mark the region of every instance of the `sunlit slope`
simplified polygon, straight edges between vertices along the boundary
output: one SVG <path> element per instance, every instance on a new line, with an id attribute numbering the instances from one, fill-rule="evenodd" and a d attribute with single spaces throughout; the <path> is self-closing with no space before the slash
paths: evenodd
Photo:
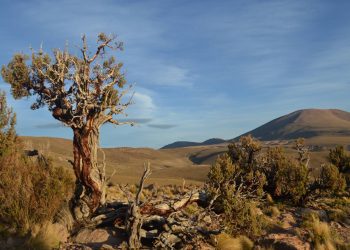
<path id="1" fill-rule="evenodd" d="M 316 142 L 322 144 L 336 143 L 344 138 L 350 138 L 350 113 L 345 111 L 334 109 L 306 109 L 304 110 L 299 110 L 273 120 L 255 129 L 242 135 L 250 134 L 255 137 L 265 141 L 274 140 L 288 140 L 302 137 L 306 138 L 321 137 L 325 137 Z"/>
<path id="2" fill-rule="evenodd" d="M 198 149 L 191 149 L 187 152 L 186 150 L 159 150 L 148 148 L 107 148 L 103 149 L 106 157 L 106 168 L 108 175 L 115 171 L 115 175 L 111 178 L 113 182 L 124 183 L 136 183 L 141 175 L 144 168 L 144 163 L 150 162 L 152 167 L 152 173 L 150 181 L 160 184 L 181 184 L 184 178 L 187 183 L 199 183 L 205 180 L 209 167 L 194 164 L 189 158 L 190 154 Z M 50 156 L 53 160 L 55 165 L 60 165 L 72 168 L 68 161 L 72 159 L 72 141 L 60 138 L 40 137 L 21 137 L 26 149 L 37 149 L 46 155 Z M 102 154 L 100 151 L 100 159 L 103 159 Z"/>

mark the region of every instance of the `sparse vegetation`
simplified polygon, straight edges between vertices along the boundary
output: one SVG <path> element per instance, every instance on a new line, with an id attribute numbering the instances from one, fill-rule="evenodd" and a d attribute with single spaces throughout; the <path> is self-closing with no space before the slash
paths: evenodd
<path id="1" fill-rule="evenodd" d="M 345 179 L 336 166 L 330 163 L 322 165 L 316 177 L 309 166 L 309 152 L 302 139 L 297 140 L 294 147 L 297 157 L 293 157 L 286 154 L 282 147 L 270 147 L 263 150 L 259 142 L 249 136 L 242 137 L 240 141 L 229 145 L 227 153 L 220 156 L 212 166 L 208 175 L 207 190 L 210 195 L 215 198 L 214 209 L 225 214 L 226 232 L 232 236 L 246 235 L 254 239 L 258 238 L 275 225 L 281 228 L 290 227 L 289 223 L 280 221 L 274 222 L 266 218 L 259 207 L 273 220 L 282 216 L 280 211 L 292 206 L 306 206 L 307 202 L 311 202 L 317 197 L 325 197 L 331 194 L 341 194 L 345 187 Z M 333 242 L 328 225 L 312 217 L 303 224 L 307 231 L 313 245 L 319 249 L 332 249 L 336 246 L 341 246 L 339 242 Z M 346 209 L 343 205 L 340 210 L 332 210 L 330 218 L 345 218 L 346 214 Z M 305 233 L 303 229 L 293 230 L 298 238 L 303 238 Z M 266 203 L 262 198 L 266 192 Z M 276 199 L 278 203 L 273 200 Z"/>
<path id="2" fill-rule="evenodd" d="M 306 238 L 315 249 L 346 249 L 349 240 L 340 229 L 339 236 L 334 227 L 342 229 L 342 225 L 349 225 L 349 201 L 346 189 L 349 171 L 349 156 L 342 147 L 333 148 L 329 154 L 329 163 L 321 165 L 316 174 L 309 165 L 310 159 L 309 152 L 302 139 L 298 139 L 294 146 L 295 154 L 286 153 L 285 149 L 279 146 L 264 148 L 259 141 L 249 135 L 228 146 L 227 152 L 218 157 L 210 169 L 204 190 L 198 187 L 170 185 L 159 187 L 152 185 L 144 188 L 144 182 L 150 170 L 146 171 L 139 185 L 122 186 L 108 185 L 109 190 L 118 190 L 119 194 L 114 196 L 110 203 L 91 218 L 89 227 L 108 225 L 122 230 L 127 236 L 119 246 L 125 244 L 132 248 L 148 247 L 175 248 L 214 246 L 218 249 L 252 249 L 255 244 L 264 248 L 273 247 L 270 236 L 281 241 L 281 244 L 303 244 Z M 23 236 L 28 235 L 23 242 L 24 246 L 29 249 L 48 249 L 58 246 L 60 241 L 55 232 L 55 226 L 74 231 L 79 230 L 70 212 L 67 203 L 74 186 L 71 176 L 64 168 L 54 167 L 51 160 L 40 153 L 33 157 L 26 156 L 15 131 L 16 117 L 6 105 L 5 95 L 1 93 L 0 98 L 0 175 L 0 233 L 4 239 L 9 235 Z M 304 213 L 302 221 L 296 217 L 296 206 L 311 206 L 310 213 Z M 270 232 L 281 229 L 288 231 L 292 236 L 280 236 Z M 321 221 L 316 213 L 329 221 Z M 115 196 L 120 203 L 115 205 Z M 52 224 L 53 218 L 57 224 Z"/>
<path id="3" fill-rule="evenodd" d="M 67 202 L 73 190 L 73 180 L 67 170 L 53 167 L 50 160 L 41 155 L 34 157 L 25 156 L 19 140 L 16 135 L 15 128 L 15 118 L 10 109 L 7 108 L 4 94 L 0 94 L 0 125 L 0 137 L 2 142 L 1 146 L 0 161 L 0 214 L 1 234 L 10 234 L 23 235 L 27 233 L 36 225 L 52 220 L 54 216 L 61 206 L 63 202 Z"/>

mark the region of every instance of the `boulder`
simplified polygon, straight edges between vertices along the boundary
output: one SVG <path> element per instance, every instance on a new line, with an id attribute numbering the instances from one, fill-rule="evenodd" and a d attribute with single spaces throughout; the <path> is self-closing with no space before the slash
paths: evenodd
<path id="1" fill-rule="evenodd" d="M 93 249 L 99 249 L 103 246 L 106 247 L 106 245 L 110 246 L 114 246 L 119 245 L 122 241 L 121 237 L 117 237 L 115 230 L 107 229 L 91 229 L 85 228 L 80 231 L 76 236 L 74 241 L 77 243 L 83 244 L 92 248 Z"/>

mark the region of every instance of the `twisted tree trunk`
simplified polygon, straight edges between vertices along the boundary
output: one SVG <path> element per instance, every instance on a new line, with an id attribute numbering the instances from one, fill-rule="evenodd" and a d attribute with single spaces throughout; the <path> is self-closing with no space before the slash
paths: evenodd
<path id="1" fill-rule="evenodd" d="M 105 190 L 105 175 L 104 168 L 100 168 L 98 162 L 99 131 L 99 127 L 93 125 L 91 121 L 88 125 L 80 129 L 73 129 L 74 136 L 73 141 L 73 153 L 74 157 L 73 166 L 76 178 L 76 188 L 75 195 L 73 199 L 73 206 L 74 214 L 77 220 L 85 219 L 91 216 L 99 206 L 99 205 L 104 203 Z"/>

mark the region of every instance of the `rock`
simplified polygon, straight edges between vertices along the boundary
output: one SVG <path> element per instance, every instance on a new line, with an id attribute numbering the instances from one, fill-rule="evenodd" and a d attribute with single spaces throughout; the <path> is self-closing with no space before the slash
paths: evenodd
<path id="1" fill-rule="evenodd" d="M 317 215 L 318 215 L 319 219 L 322 221 L 327 221 L 325 222 L 329 221 L 329 219 L 326 211 L 324 210 L 319 210 L 308 208 L 301 208 L 300 210 L 300 214 L 303 216 L 307 216 L 313 213 Z"/>
<path id="2" fill-rule="evenodd" d="M 79 232 L 75 238 L 75 242 L 78 243 L 84 244 L 94 249 L 98 249 L 104 245 L 108 245 L 112 246 L 119 245 L 122 241 L 121 237 L 117 237 L 116 233 L 114 230 L 104 229 L 84 229 Z"/>
<path id="3" fill-rule="evenodd" d="M 259 240 L 259 245 L 266 247 L 271 247 L 276 250 L 310 250 L 311 248 L 309 243 L 305 242 L 304 242 L 296 236 L 288 234 L 282 233 L 284 234 L 269 234 L 268 236 L 261 240 Z"/>
<path id="4" fill-rule="evenodd" d="M 170 210 L 170 206 L 169 205 L 164 203 L 165 204 L 161 204 L 155 205 L 155 207 L 154 208 L 161 211 L 166 211 Z"/>
<path id="5" fill-rule="evenodd" d="M 212 223 L 211 217 L 208 215 L 204 217 L 203 220 L 205 223 L 210 224 Z"/>
<path id="6" fill-rule="evenodd" d="M 10 246 L 14 245 L 14 241 L 15 242 L 13 238 L 12 237 L 8 237 L 7 241 L 6 242 L 7 245 Z"/>
<path id="7" fill-rule="evenodd" d="M 333 221 L 329 224 L 333 227 L 339 229 L 343 228 L 342 227 L 338 222 Z"/>
<path id="8" fill-rule="evenodd" d="M 70 235 L 67 229 L 64 225 L 57 223 L 53 223 L 55 224 L 48 224 L 46 229 L 46 234 L 45 236 L 52 245 L 59 245 L 59 243 L 66 243 Z"/>
<path id="9" fill-rule="evenodd" d="M 166 233 L 162 233 L 159 237 L 161 241 L 170 245 L 175 245 L 177 243 L 181 242 L 181 239 L 175 235 L 174 234 Z"/>
<path id="10" fill-rule="evenodd" d="M 83 214 L 80 209 L 79 207 L 75 207 L 74 210 L 74 216 L 77 220 L 81 220 L 83 218 Z"/>

